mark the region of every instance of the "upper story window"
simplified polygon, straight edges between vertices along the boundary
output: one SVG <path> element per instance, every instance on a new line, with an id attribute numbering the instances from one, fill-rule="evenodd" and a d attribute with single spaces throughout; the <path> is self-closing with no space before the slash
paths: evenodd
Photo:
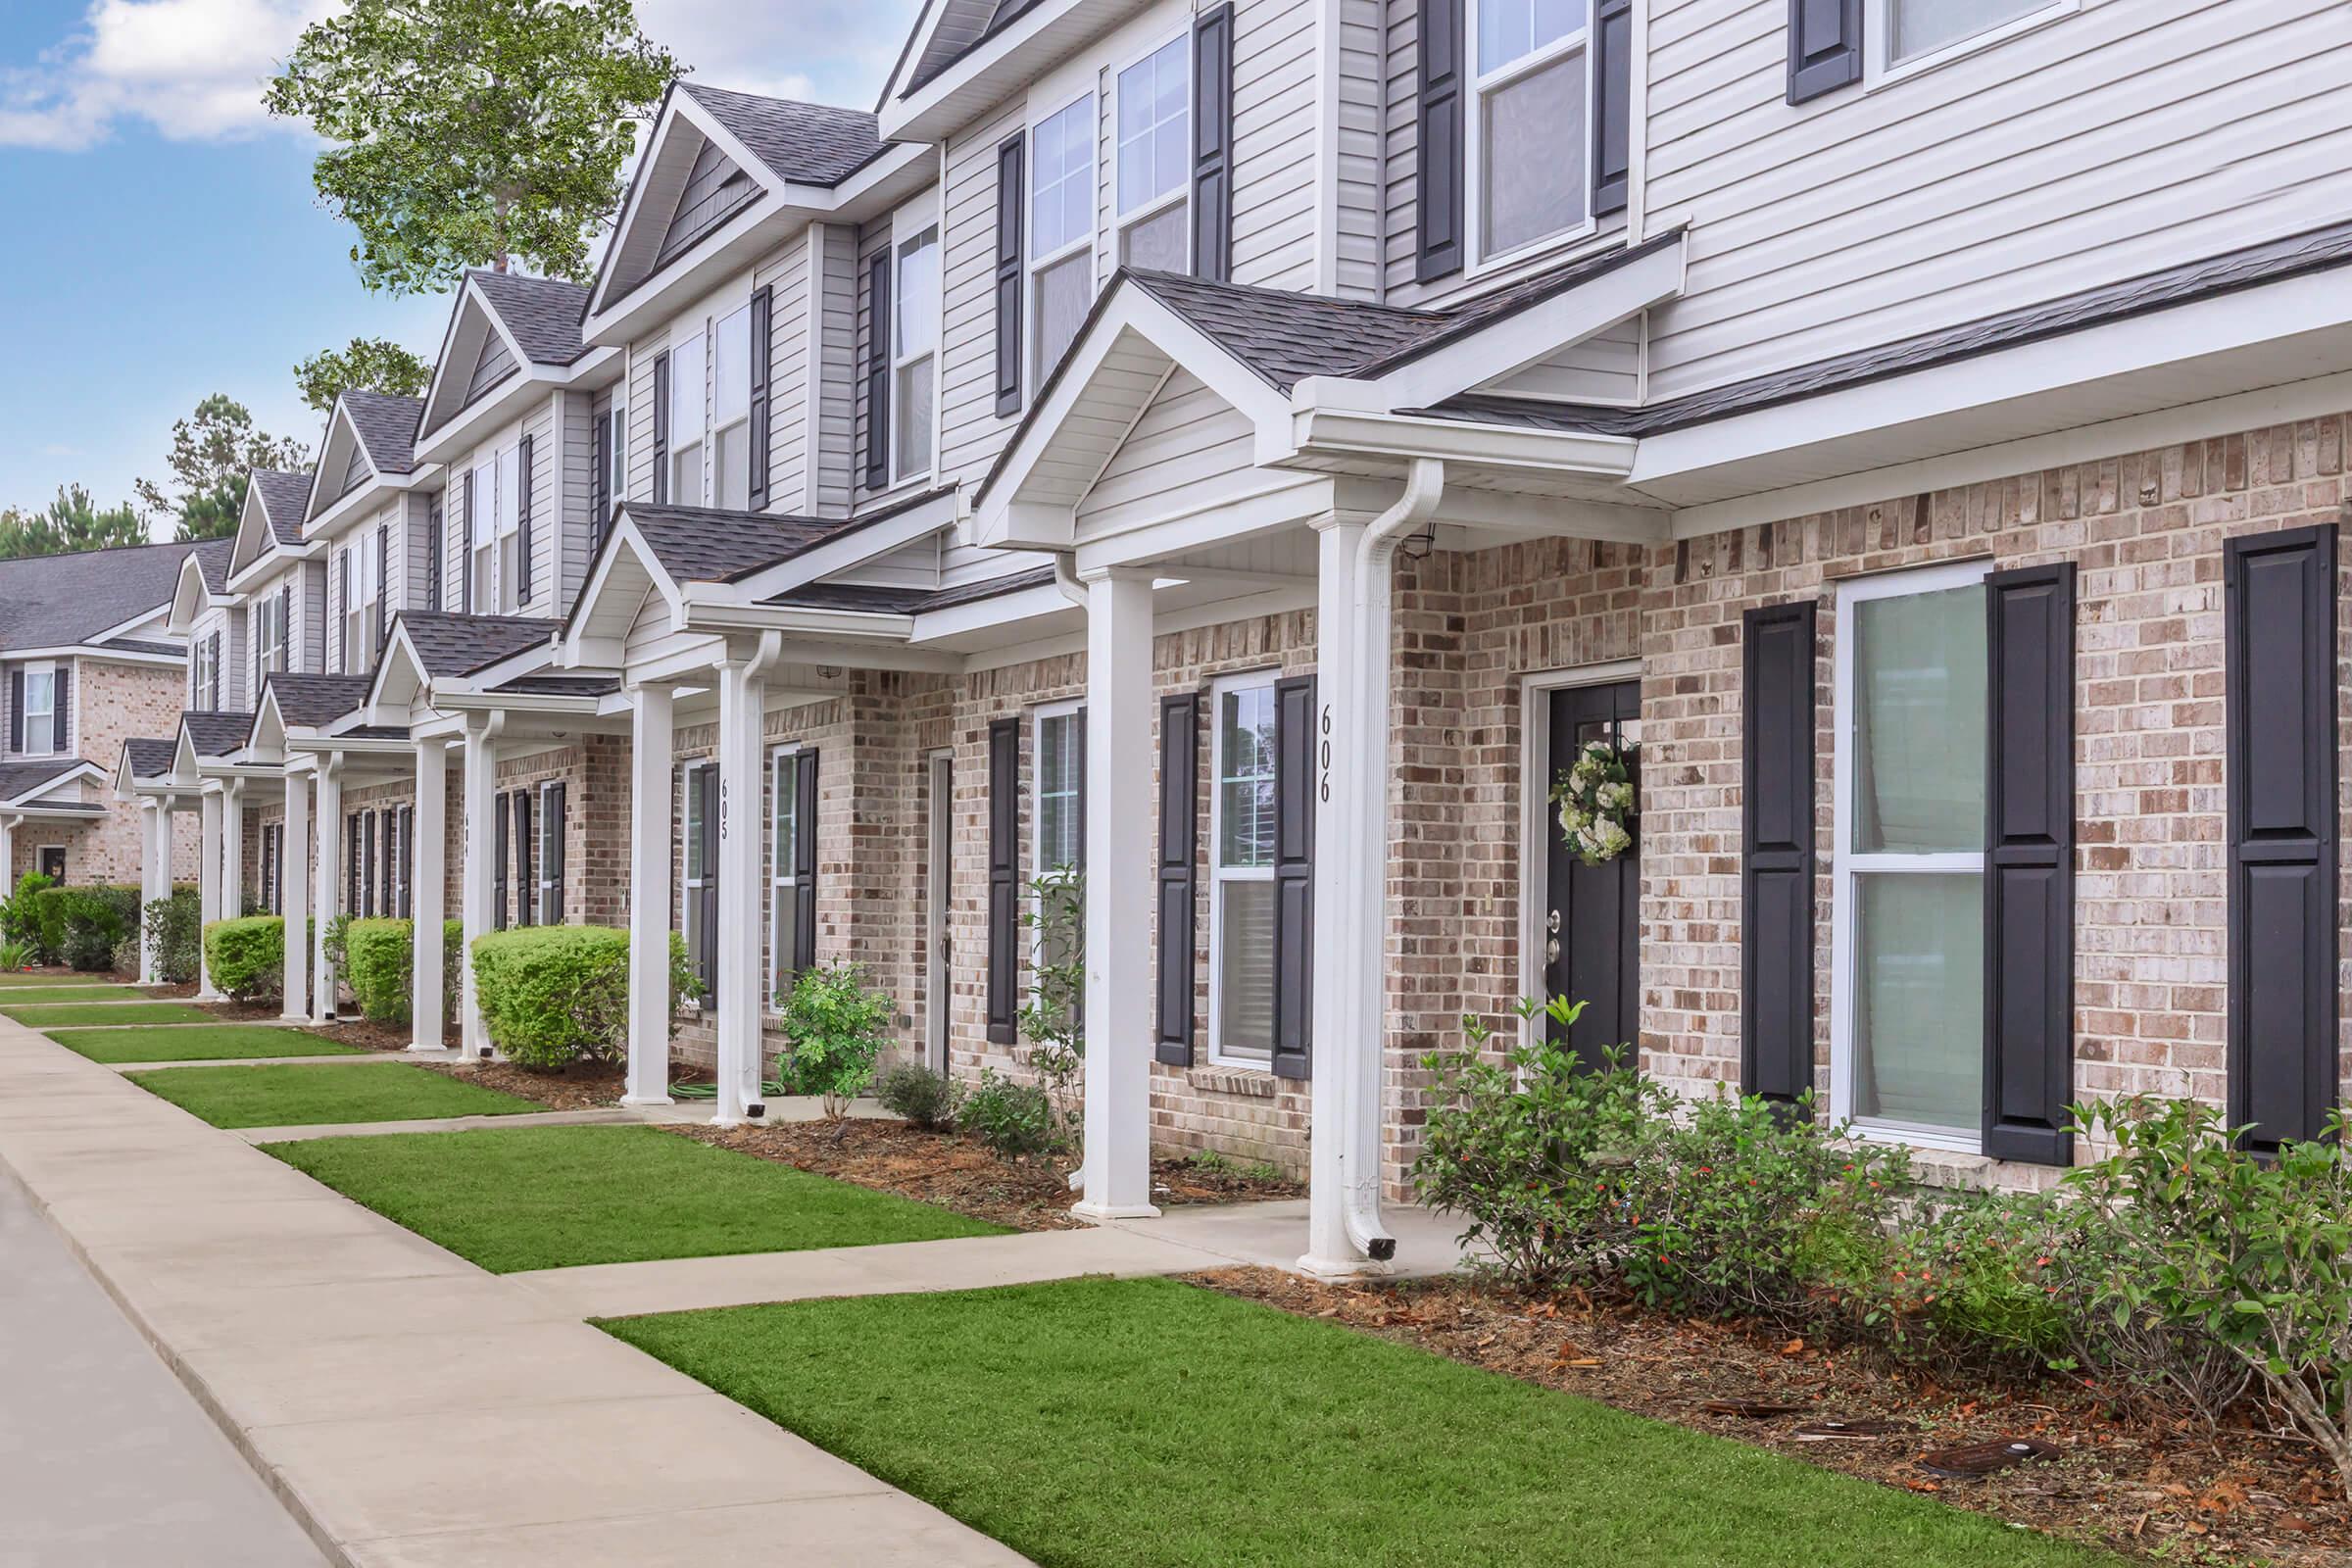
<path id="1" fill-rule="evenodd" d="M 679 340 L 670 350 L 669 370 L 670 409 L 668 421 L 671 470 L 667 494 L 673 503 L 686 506 L 704 505 L 704 435 L 708 403 L 706 340 L 700 332 Z"/>
<path id="2" fill-rule="evenodd" d="M 1095 113 L 1093 96 L 1089 93 L 1045 119 L 1033 128 L 1029 239 L 1035 376 L 1041 381 L 1054 368 L 1084 320 L 1094 296 Z"/>
<path id="3" fill-rule="evenodd" d="M 270 592 L 263 596 L 256 604 L 253 613 L 252 635 L 256 652 L 256 669 L 261 676 L 290 668 L 287 635 L 286 596 L 280 592 Z"/>
<path id="4" fill-rule="evenodd" d="M 751 312 L 749 304 L 717 322 L 713 332 L 710 383 L 711 506 L 737 511 L 748 510 L 750 473 Z"/>
<path id="5" fill-rule="evenodd" d="M 486 612 L 492 602 L 496 525 L 497 464 L 494 459 L 479 463 L 470 472 L 466 493 L 466 549 L 462 566 L 465 588 L 460 602 L 467 612 Z"/>
<path id="6" fill-rule="evenodd" d="M 938 226 L 934 224 L 895 243 L 895 317 L 892 341 L 893 453 L 894 479 L 901 480 L 930 472 L 933 455 L 936 364 L 941 324 L 941 290 Z"/>
<path id="7" fill-rule="evenodd" d="M 1182 272 L 1190 267 L 1190 222 L 1187 207 L 1191 155 L 1191 39 L 1189 33 L 1168 42 L 1116 75 L 1116 204 L 1121 264 L 1133 267 Z"/>
<path id="8" fill-rule="evenodd" d="M 521 498 L 520 455 L 518 445 L 500 452 L 496 459 L 497 488 L 494 514 L 497 532 L 497 568 L 496 596 L 476 600 L 486 607 L 495 606 L 497 613 L 514 613 L 519 607 L 520 563 L 519 558 L 519 524 Z"/>
<path id="9" fill-rule="evenodd" d="M 216 710 L 220 705 L 215 699 L 219 682 L 219 644 L 217 636 L 209 634 L 195 639 L 191 649 L 189 706 L 200 710 Z"/>
<path id="10" fill-rule="evenodd" d="M 356 673 L 373 667 L 375 651 L 372 636 L 376 605 L 382 590 L 373 532 L 356 535 L 343 551 L 343 665 L 345 673 Z"/>
<path id="11" fill-rule="evenodd" d="M 2021 27 L 2075 11 L 2078 0 L 1869 0 L 1873 13 L 1863 29 L 1872 46 L 1874 74 L 1915 69 L 1991 41 Z"/>
<path id="12" fill-rule="evenodd" d="M 64 728 L 56 704 L 57 673 L 53 665 L 31 665 L 26 667 L 24 684 L 24 731 L 23 752 L 33 757 L 50 755 L 60 750 Z"/>
<path id="13" fill-rule="evenodd" d="M 1472 0 L 1475 75 L 1470 155 L 1471 229 L 1480 261 L 1496 260 L 1581 230 L 1590 224 L 1587 162 L 1589 0 Z"/>

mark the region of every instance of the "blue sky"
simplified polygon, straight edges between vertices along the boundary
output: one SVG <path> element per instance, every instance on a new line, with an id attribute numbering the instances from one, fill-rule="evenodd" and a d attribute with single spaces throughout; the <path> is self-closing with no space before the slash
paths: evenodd
<path id="1" fill-rule="evenodd" d="M 304 25 L 337 0 L 5 0 L 0 5 L 0 207 L 11 232 L 0 248 L 0 348 L 13 373 L 0 377 L 0 507 L 44 505 L 62 483 L 82 482 L 105 504 L 127 498 L 135 477 L 165 478 L 171 423 L 216 390 L 247 403 L 264 428 L 317 447 L 318 420 L 293 393 L 291 366 L 356 334 L 388 336 L 430 358 L 446 320 L 447 300 L 368 295 L 350 265 L 351 231 L 316 205 L 308 172 L 318 145 L 303 128 L 270 124 L 258 110 L 259 85 Z M 870 108 L 918 0 L 637 0 L 642 26 L 712 83 Z"/>

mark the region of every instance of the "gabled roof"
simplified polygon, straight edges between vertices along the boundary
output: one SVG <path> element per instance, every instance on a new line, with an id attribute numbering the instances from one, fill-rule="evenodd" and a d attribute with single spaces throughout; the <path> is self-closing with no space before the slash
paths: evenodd
<path id="1" fill-rule="evenodd" d="M 180 715 L 181 732 L 193 746 L 199 758 L 218 758 L 240 749 L 246 744 L 255 714 L 249 711 L 204 710 L 186 710 Z"/>
<path id="2" fill-rule="evenodd" d="M 736 137 L 771 174 L 795 183 L 834 185 L 879 155 L 883 149 L 872 112 L 754 95 L 686 80 L 679 87 Z"/>
<path id="3" fill-rule="evenodd" d="M 345 392 L 339 400 L 361 441 L 370 466 L 380 474 L 393 475 L 408 473 L 414 466 L 413 447 L 423 404 L 420 398 L 386 394 L 362 388 Z"/>
<path id="4" fill-rule="evenodd" d="M 60 780 L 67 774 L 93 765 L 75 757 L 55 757 L 0 764 L 0 805 L 13 804 L 31 793 Z"/>
<path id="5" fill-rule="evenodd" d="M 322 726 L 356 710 L 365 701 L 370 680 L 365 675 L 318 674 L 278 671 L 270 673 L 265 681 L 264 701 L 273 696 L 281 718 L 288 726 L 313 727 Z"/>
<path id="6" fill-rule="evenodd" d="M 217 590 L 225 580 L 230 539 L 217 539 L 194 544 L 183 542 L 116 548 L 0 562 L 0 654 L 19 649 L 65 647 L 88 642 L 169 605 L 183 565 L 193 557 L 209 585 Z"/>
<path id="7" fill-rule="evenodd" d="M 587 349 L 579 329 L 589 293 L 584 285 L 562 280 L 474 269 L 466 275 L 506 327 L 523 356 L 536 365 L 565 366 L 578 359 Z"/>
<path id="8" fill-rule="evenodd" d="M 250 488 L 257 498 L 271 534 L 278 543 L 292 545 L 300 544 L 301 525 L 307 512 L 313 485 L 311 473 L 274 470 L 255 470 L 249 477 Z"/>
<path id="9" fill-rule="evenodd" d="M 942 12 L 940 30 L 933 34 L 932 47 L 911 74 L 902 96 L 918 90 L 949 70 L 974 48 L 994 37 L 1034 8 L 1039 0 L 984 0 L 977 5 L 947 0 Z M 967 36 L 959 37 L 948 29 L 965 14 L 975 10 L 986 14 L 986 21 Z"/>
<path id="10" fill-rule="evenodd" d="M 176 741 L 170 738 L 130 738 L 123 742 L 123 757 L 129 767 L 131 776 L 139 779 L 161 777 L 172 771 Z"/>
<path id="11" fill-rule="evenodd" d="M 824 519 L 693 508 L 627 503 L 620 510 L 631 520 L 664 571 L 675 581 L 730 581 L 810 548 L 873 519 Z"/>
<path id="12" fill-rule="evenodd" d="M 549 641 L 557 629 L 555 622 L 539 617 L 482 615 L 403 610 L 396 618 L 395 639 L 403 633 L 428 678 L 461 677 Z"/>

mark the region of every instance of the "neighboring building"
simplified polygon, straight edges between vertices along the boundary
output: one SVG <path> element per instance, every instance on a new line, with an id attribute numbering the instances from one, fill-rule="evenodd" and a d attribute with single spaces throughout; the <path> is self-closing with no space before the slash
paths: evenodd
<path id="1" fill-rule="evenodd" d="M 1150 1147 L 1215 1148 L 1312 1171 L 1311 1268 L 1377 1264 L 1423 1119 L 1421 1056 L 1527 995 L 1580 998 L 1579 1053 L 1626 1044 L 1661 1082 L 1795 1100 L 1915 1148 L 1944 1180 L 2038 1184 L 2074 1158 L 2066 1102 L 2132 1090 L 2212 1099 L 2263 1141 L 2314 1131 L 2344 1089 L 2340 521 L 2352 388 L 2352 191 L 2330 152 L 2352 128 L 2352 40 L 2324 0 L 2278 0 L 2254 29 L 2217 0 L 1882 0 L 1746 11 L 1708 0 L 1108 3 L 1104 0 L 929 0 L 873 116 L 683 84 L 664 103 L 576 329 L 469 280 L 406 479 L 404 524 L 439 484 L 442 599 L 358 616 L 374 682 L 341 733 L 442 786 L 453 743 L 467 771 L 445 814 L 495 837 L 457 889 L 472 932 L 547 877 L 545 758 L 559 757 L 560 917 L 628 918 L 638 947 L 630 1094 L 662 1099 L 670 1065 L 658 975 L 674 926 L 711 990 L 680 1050 L 718 1068 L 722 1120 L 756 1105 L 776 993 L 809 962 L 854 958 L 898 1001 L 901 1052 L 958 1072 L 1020 1067 L 1027 885 L 1043 867 L 1086 866 L 1087 1213 L 1148 1212 Z M 1587 865 L 1561 840 L 1550 787 L 1595 739 L 1638 773 L 1641 812 L 1628 853 Z"/>

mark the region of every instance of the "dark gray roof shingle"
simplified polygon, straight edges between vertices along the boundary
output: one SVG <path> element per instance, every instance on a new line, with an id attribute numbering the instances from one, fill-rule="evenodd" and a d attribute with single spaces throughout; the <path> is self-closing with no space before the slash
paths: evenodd
<path id="1" fill-rule="evenodd" d="M 218 710 L 188 710 L 181 713 L 181 728 L 193 743 L 199 758 L 218 758 L 247 745 L 254 715 L 250 711 L 241 712 Z"/>
<path id="2" fill-rule="evenodd" d="M 604 696 L 618 691 L 620 683 L 616 677 L 589 675 L 577 676 L 521 676 L 495 687 L 498 692 L 530 695 L 591 697 Z"/>
<path id="3" fill-rule="evenodd" d="M 722 89 L 688 80 L 679 85 L 776 174 L 796 182 L 832 186 L 880 154 L 883 145 L 878 136 L 876 116 L 869 112 L 764 97 Z"/>
<path id="4" fill-rule="evenodd" d="M 170 772 L 174 759 L 176 740 L 165 738 L 131 738 L 124 741 L 123 750 L 134 778 L 148 778 L 159 777 Z"/>
<path id="5" fill-rule="evenodd" d="M 194 545 L 178 542 L 0 561 L 0 651 L 75 645 L 170 603 L 185 560 L 193 551 L 203 563 L 208 587 L 224 587 L 230 541 L 222 538 Z"/>
<path id="6" fill-rule="evenodd" d="M 908 615 L 918 615 L 1053 584 L 1054 567 L 1044 566 L 941 590 L 900 589 L 862 585 L 824 583 L 808 584 L 763 602 L 779 607 Z"/>
<path id="7" fill-rule="evenodd" d="M 365 700 L 371 681 L 367 676 L 277 671 L 268 675 L 264 691 L 275 693 L 280 717 L 288 726 L 313 727 L 326 724 L 356 710 Z"/>
<path id="8" fill-rule="evenodd" d="M 70 771 L 84 765 L 81 759 L 72 757 L 57 757 L 0 764 L 0 801 L 14 800 L 50 782 Z"/>
<path id="9" fill-rule="evenodd" d="M 255 470 L 249 480 L 258 491 L 262 507 L 275 540 L 283 544 L 299 544 L 301 527 L 309 507 L 313 483 L 312 474 L 272 470 Z"/>
<path id="10" fill-rule="evenodd" d="M 877 519 L 821 519 L 695 508 L 629 503 L 621 510 L 637 528 L 665 571 L 678 581 L 727 581 L 777 563 Z"/>
<path id="11" fill-rule="evenodd" d="M 570 365 L 586 351 L 581 326 L 588 296 L 587 287 L 570 282 L 476 269 L 467 273 L 527 358 L 537 365 Z"/>
<path id="12" fill-rule="evenodd" d="M 420 398 L 391 395 L 362 388 L 343 393 L 343 404 L 367 453 L 369 463 L 380 475 L 405 475 L 414 466 L 414 444 L 423 404 Z"/>
<path id="13" fill-rule="evenodd" d="M 474 615 L 452 612 L 403 610 L 397 616 L 429 678 L 460 677 L 549 641 L 557 628 L 556 623 L 540 617 Z"/>
<path id="14" fill-rule="evenodd" d="M 105 650 L 161 657 L 182 657 L 185 650 L 173 644 L 124 637 L 106 639 L 95 645 Z"/>

